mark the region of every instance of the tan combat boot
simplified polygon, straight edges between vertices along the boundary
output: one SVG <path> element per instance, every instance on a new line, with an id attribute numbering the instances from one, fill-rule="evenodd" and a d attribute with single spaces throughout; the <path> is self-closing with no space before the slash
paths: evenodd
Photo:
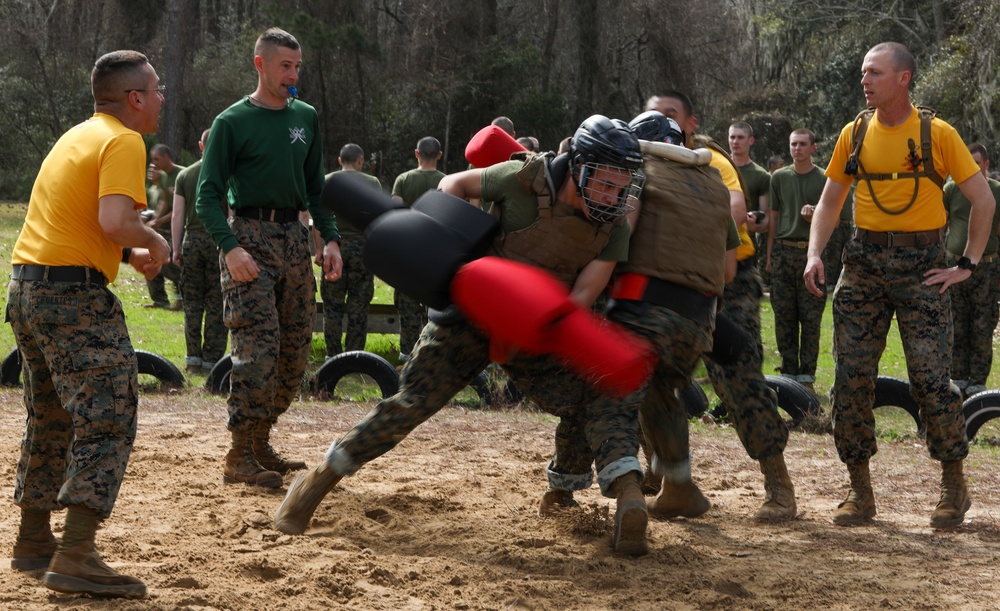
<path id="1" fill-rule="evenodd" d="M 674 482 L 665 477 L 662 480 L 660 492 L 649 507 L 649 514 L 658 519 L 672 519 L 677 517 L 696 518 L 707 512 L 710 507 L 710 503 L 693 481 L 689 478 L 681 482 Z"/>
<path id="2" fill-rule="evenodd" d="M 21 507 L 21 521 L 10 564 L 11 569 L 25 571 L 46 568 L 49 564 L 57 548 L 57 542 L 51 531 L 49 522 L 50 518 L 50 511 Z"/>
<path id="3" fill-rule="evenodd" d="M 303 533 L 321 501 L 334 487 L 342 478 L 325 461 L 308 473 L 298 475 L 288 489 L 287 495 L 277 510 L 274 519 L 276 529 L 286 534 L 297 535 Z"/>
<path id="4" fill-rule="evenodd" d="M 763 504 L 756 513 L 755 518 L 760 521 L 778 522 L 794 519 L 797 513 L 794 488 L 787 471 L 786 465 L 782 453 L 760 460 L 760 468 L 765 480 L 765 499 Z"/>
<path id="5" fill-rule="evenodd" d="M 264 469 L 254 456 L 250 439 L 245 433 L 233 431 L 232 436 L 232 447 L 226 455 L 224 469 L 224 482 L 228 484 L 239 483 L 270 488 L 280 488 L 283 483 L 281 474 L 275 471 Z"/>
<path id="6" fill-rule="evenodd" d="M 847 499 L 839 505 L 832 518 L 834 524 L 842 526 L 857 526 L 875 516 L 877 512 L 870 478 L 869 461 L 855 464 L 847 464 L 850 478 L 850 489 Z"/>
<path id="7" fill-rule="evenodd" d="M 640 437 L 640 446 L 646 461 L 646 466 L 640 486 L 645 496 L 653 496 L 659 493 L 661 486 L 661 477 L 654 472 L 651 466 L 654 459 L 654 453 L 643 433 Z"/>
<path id="8" fill-rule="evenodd" d="M 956 526 L 963 522 L 965 514 L 971 506 L 971 502 L 963 473 L 963 459 L 954 461 L 942 462 L 942 475 L 940 500 L 931 516 L 930 523 L 931 527 L 940 528 Z"/>
<path id="9" fill-rule="evenodd" d="M 579 503 L 573 498 L 573 492 L 569 490 L 552 488 L 544 494 L 539 507 L 538 512 L 539 517 L 549 517 L 555 515 L 561 510 L 579 507 Z"/>
<path id="10" fill-rule="evenodd" d="M 611 488 L 617 499 L 614 523 L 613 548 L 616 553 L 624 555 L 638 556 L 647 554 L 649 550 L 646 539 L 646 530 L 648 519 L 647 507 L 645 499 L 640 488 L 640 475 L 634 471 L 626 474 L 616 479 Z"/>
<path id="11" fill-rule="evenodd" d="M 86 508 L 75 506 L 68 508 L 63 538 L 43 578 L 43 584 L 50 589 L 63 593 L 115 597 L 140 598 L 146 595 L 146 585 L 136 578 L 120 574 L 103 562 L 95 547 L 94 536 L 100 521 L 95 514 Z"/>
<path id="12" fill-rule="evenodd" d="M 252 448 L 254 457 L 263 469 L 284 474 L 290 471 L 302 470 L 306 468 L 306 462 L 287 459 L 276 452 L 269 442 L 269 438 L 272 427 L 271 423 L 265 422 L 257 426 L 252 433 Z"/>

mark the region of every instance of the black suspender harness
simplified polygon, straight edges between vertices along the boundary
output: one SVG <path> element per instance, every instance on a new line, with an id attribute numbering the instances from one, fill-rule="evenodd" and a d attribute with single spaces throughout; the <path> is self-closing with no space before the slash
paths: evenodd
<path id="1" fill-rule="evenodd" d="M 855 120 L 852 135 L 852 150 L 845 168 L 846 174 L 855 176 L 855 181 L 865 181 L 871 194 L 872 200 L 879 209 L 886 214 L 897 215 L 904 213 L 914 204 L 919 190 L 919 181 L 921 177 L 926 177 L 943 190 L 944 178 L 934 170 L 931 142 L 931 122 L 937 113 L 932 109 L 922 106 L 916 106 L 920 119 L 920 155 L 912 138 L 908 140 L 910 164 L 914 171 L 909 172 L 868 174 L 859 159 L 860 152 L 867 129 L 876 109 L 869 108 L 859 113 Z M 877 199 L 871 184 L 873 180 L 892 180 L 914 178 L 914 190 L 910 202 L 900 209 L 890 210 L 884 207 Z"/>

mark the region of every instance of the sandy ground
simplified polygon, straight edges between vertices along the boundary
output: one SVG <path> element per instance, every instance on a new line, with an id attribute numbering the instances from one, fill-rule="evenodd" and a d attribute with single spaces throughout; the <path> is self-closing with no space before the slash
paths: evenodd
<path id="1" fill-rule="evenodd" d="M 1000 609 L 1000 459 L 996 447 L 975 448 L 967 463 L 975 502 L 963 526 L 937 532 L 926 525 L 937 498 L 938 470 L 917 439 L 883 443 L 873 465 L 879 514 L 873 525 L 851 529 L 833 527 L 828 517 L 846 492 L 846 472 L 837 460 L 830 435 L 793 432 L 786 455 L 799 496 L 799 519 L 784 525 L 759 525 L 750 518 L 762 499 L 761 477 L 729 427 L 696 425 L 692 439 L 696 477 L 714 507 L 703 519 L 650 523 L 651 555 L 637 559 L 615 557 L 610 551 L 609 502 L 594 489 L 578 495 L 584 507 L 556 519 L 539 519 L 534 511 L 545 487 L 544 468 L 552 448 L 553 420 L 530 410 L 474 411 L 448 407 L 394 450 L 342 483 L 321 506 L 305 536 L 290 537 L 273 530 L 271 518 L 284 493 L 222 484 L 221 461 L 227 447 L 224 400 L 190 389 L 177 394 L 148 394 L 142 398 L 139 434 L 115 513 L 99 533 L 99 548 L 112 565 L 146 581 L 150 596 L 138 602 L 58 595 L 41 586 L 42 572 L 20 573 L 8 568 L 19 513 L 11 502 L 0 503 L 0 609 L 383 609 L 390 610 L 707 609 Z M 362 416 L 367 406 L 298 402 L 278 427 L 275 445 L 316 464 L 330 442 Z M 10 498 L 23 419 L 19 390 L 0 390 L 0 477 L 4 497 Z"/>

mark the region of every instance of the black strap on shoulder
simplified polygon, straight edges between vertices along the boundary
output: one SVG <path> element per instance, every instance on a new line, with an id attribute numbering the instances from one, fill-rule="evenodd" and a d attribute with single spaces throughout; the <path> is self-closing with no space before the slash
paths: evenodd
<path id="1" fill-rule="evenodd" d="M 944 179 L 934 168 L 931 141 L 931 123 L 937 113 L 932 108 L 917 106 L 920 120 L 920 156 L 917 155 L 916 146 L 912 139 L 908 141 L 910 152 L 910 164 L 914 171 L 894 173 L 867 173 L 860 159 L 860 152 L 868 126 L 876 110 L 868 108 L 857 115 L 855 120 L 852 135 L 852 150 L 845 168 L 846 174 L 855 176 L 855 181 L 865 181 L 875 205 L 885 214 L 896 215 L 904 213 L 915 203 L 919 189 L 920 178 L 926 177 L 943 190 Z M 906 179 L 914 179 L 914 190 L 910 201 L 902 208 L 891 210 L 884 207 L 877 199 L 871 181 Z"/>

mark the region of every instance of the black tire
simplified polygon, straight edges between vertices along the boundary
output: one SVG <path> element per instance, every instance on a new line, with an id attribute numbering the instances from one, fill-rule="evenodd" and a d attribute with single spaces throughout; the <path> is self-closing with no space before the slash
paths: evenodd
<path id="1" fill-rule="evenodd" d="M 699 383 L 692 380 L 690 384 L 679 392 L 680 399 L 685 406 L 688 414 L 691 418 L 699 417 L 707 411 L 708 407 L 708 399 L 706 393 Z M 719 405 L 716 409 L 723 406 Z"/>
<path id="2" fill-rule="evenodd" d="M 975 395 L 964 402 L 963 413 L 965 417 L 967 430 L 967 436 L 969 440 L 973 439 L 985 423 L 1000 416 L 1000 390 L 989 390 Z"/>
<path id="3" fill-rule="evenodd" d="M 211 392 L 217 394 L 228 394 L 230 389 L 229 378 L 232 368 L 232 360 L 231 355 L 226 355 L 217 362 L 210 371 L 207 377 L 205 387 Z"/>
<path id="4" fill-rule="evenodd" d="M 911 416 L 916 424 L 918 431 L 922 432 L 923 428 L 919 414 L 919 408 L 910 391 L 909 381 L 889 376 L 878 376 L 875 387 L 873 408 L 888 406 L 901 408 Z"/>
<path id="5" fill-rule="evenodd" d="M 766 375 L 765 378 L 768 385 L 776 393 L 778 406 L 792 418 L 793 423 L 798 423 L 807 416 L 816 416 L 822 413 L 818 398 L 804 386 L 798 382 L 785 377 L 774 375 Z"/>
<path id="6" fill-rule="evenodd" d="M 180 387 L 184 385 L 185 379 L 182 373 L 172 362 L 157 354 L 147 351 L 135 350 L 138 363 L 138 373 L 155 376 L 164 387 Z M 20 376 L 21 372 L 21 361 L 19 351 L 15 348 L 6 358 L 2 365 L 2 384 L 10 386 L 21 386 Z"/>
<path id="7" fill-rule="evenodd" d="M 185 378 L 181 371 L 170 361 L 159 355 L 151 352 L 140 350 L 135 351 L 138 363 L 138 373 L 143 374 L 152 375 L 158 379 L 163 387 L 182 387 L 185 383 Z"/>
<path id="8" fill-rule="evenodd" d="M 380 356 L 366 351 L 349 351 L 340 354 L 327 361 L 316 373 L 315 382 L 317 391 L 332 393 L 341 379 L 350 374 L 363 374 L 373 379 L 379 387 L 383 398 L 390 397 L 398 392 L 399 386 L 399 374 L 389 362 Z"/>
<path id="9" fill-rule="evenodd" d="M 21 373 L 22 365 L 19 350 L 15 347 L 7 356 L 0 367 L 0 383 L 5 386 L 21 386 Z"/>

